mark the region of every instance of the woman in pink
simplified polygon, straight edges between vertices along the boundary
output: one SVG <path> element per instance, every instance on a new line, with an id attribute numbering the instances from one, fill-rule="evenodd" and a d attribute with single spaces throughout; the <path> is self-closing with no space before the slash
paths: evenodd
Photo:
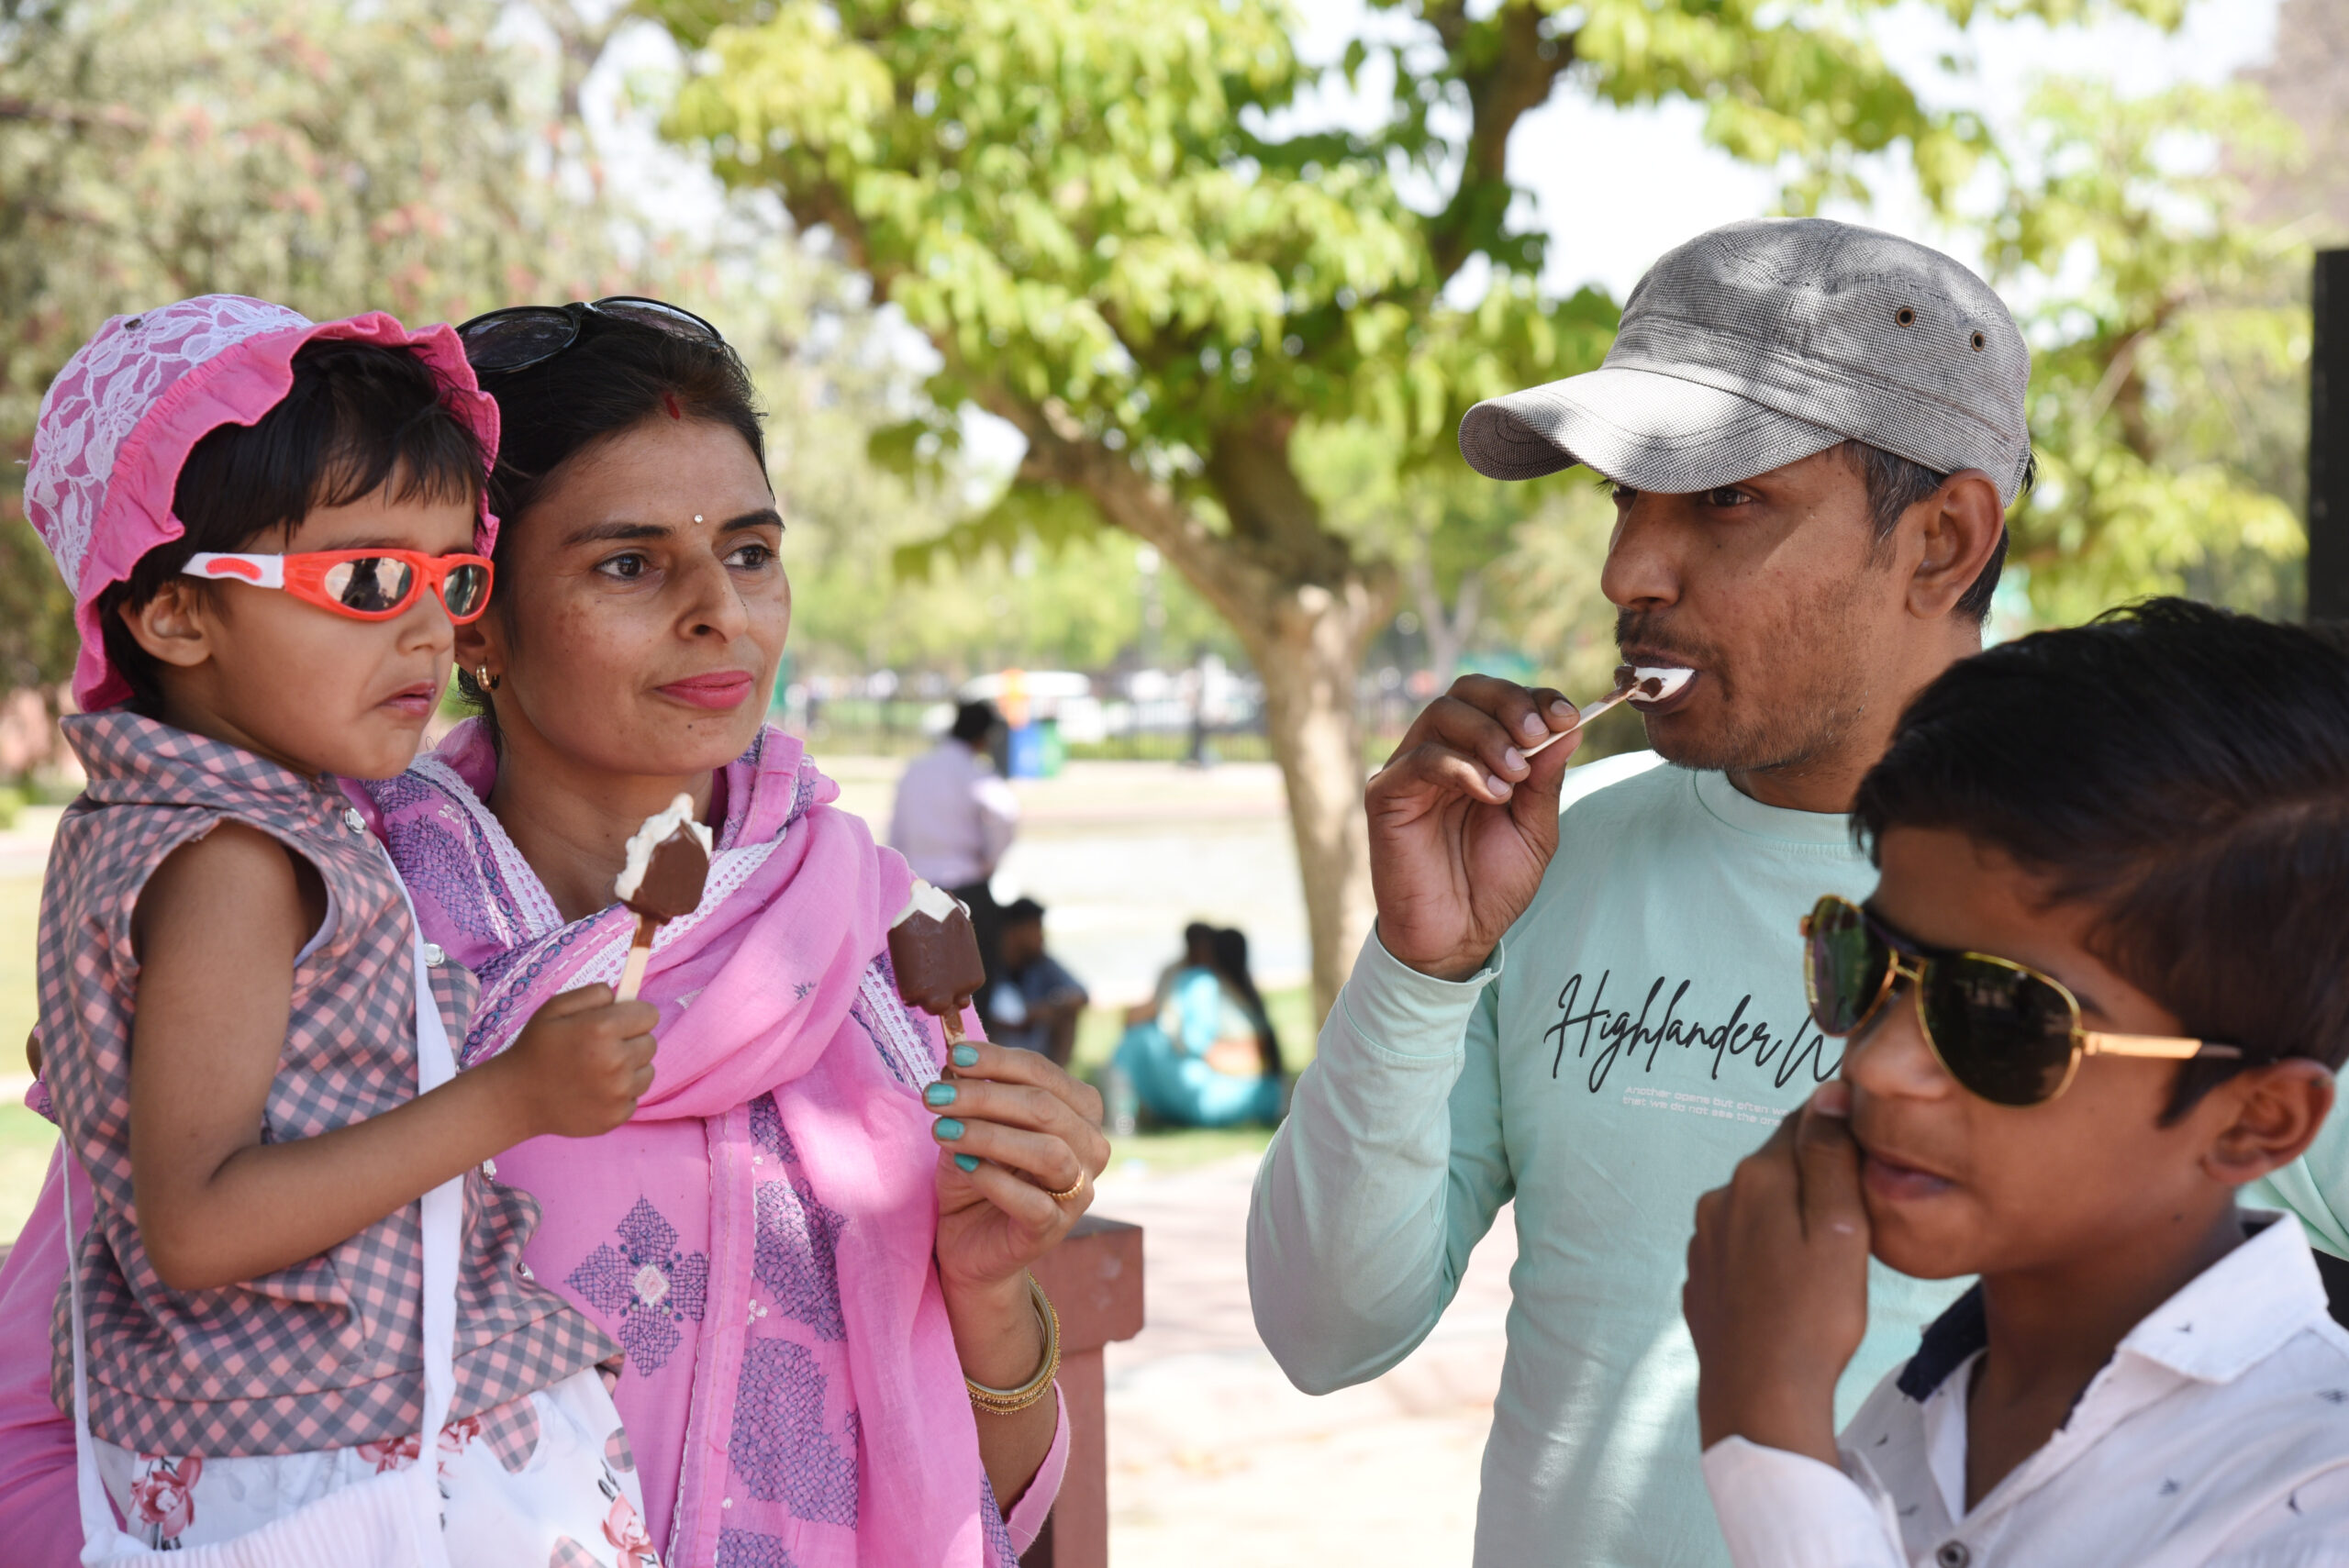
<path id="1" fill-rule="evenodd" d="M 623 1345 L 629 1359 L 615 1396 L 635 1448 L 651 1539 L 672 1564 L 757 1568 L 933 1563 L 1008 1568 L 1043 1521 L 1066 1457 L 1066 1418 L 1045 1382 L 1046 1323 L 1025 1271 L 1075 1222 L 1108 1157 L 1096 1095 L 1035 1054 L 967 1045 L 950 1059 L 936 1022 L 898 1001 L 885 937 L 912 883 L 786 735 L 762 727 L 790 617 L 776 516 L 746 377 L 707 324 L 666 307 L 607 301 L 469 322 L 466 344 L 505 425 L 492 498 L 503 518 L 494 605 L 457 651 L 486 708 L 411 771 L 358 798 L 414 893 L 425 935 L 483 982 L 464 1063 L 495 1055 L 545 997 L 618 976 L 636 919 L 610 895 L 629 832 L 683 792 L 716 837 L 707 892 L 697 910 L 661 929 L 641 994 L 661 1009 L 656 1078 L 631 1123 L 600 1139 L 527 1142 L 498 1159 L 500 1179 L 538 1197 L 544 1215 L 524 1262 Z M 47 1400 L 45 1323 L 59 1275 L 56 1174 L 0 1284 L 0 1535 L 26 1565 L 72 1562 L 71 1433 Z"/>

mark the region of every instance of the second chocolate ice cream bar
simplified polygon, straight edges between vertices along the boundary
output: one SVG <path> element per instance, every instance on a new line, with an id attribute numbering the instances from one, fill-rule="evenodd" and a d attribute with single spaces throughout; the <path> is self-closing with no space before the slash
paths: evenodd
<path id="1" fill-rule="evenodd" d="M 970 916 L 959 901 L 929 883 L 917 879 L 907 903 L 888 931 L 887 944 L 899 994 L 909 1004 L 945 1020 L 950 1037 L 960 1038 L 959 1018 L 963 1008 L 984 984 L 985 973 Z"/>

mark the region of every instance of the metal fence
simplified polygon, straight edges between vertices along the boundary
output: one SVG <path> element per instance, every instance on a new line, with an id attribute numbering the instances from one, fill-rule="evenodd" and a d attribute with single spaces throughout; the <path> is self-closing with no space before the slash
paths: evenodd
<path id="1" fill-rule="evenodd" d="M 1074 759 L 1202 762 L 1270 762 L 1275 757 L 1265 728 L 1261 691 L 1252 678 L 1242 678 L 1208 707 L 1189 697 L 1113 698 L 1089 706 L 1081 722 L 1062 722 L 1058 740 L 1062 754 Z M 933 744 L 951 714 L 951 704 L 907 697 L 830 696 L 802 692 L 776 717 L 820 755 L 912 756 Z M 1357 697 L 1368 761 L 1382 760 L 1425 703 L 1390 673 L 1364 678 Z"/>

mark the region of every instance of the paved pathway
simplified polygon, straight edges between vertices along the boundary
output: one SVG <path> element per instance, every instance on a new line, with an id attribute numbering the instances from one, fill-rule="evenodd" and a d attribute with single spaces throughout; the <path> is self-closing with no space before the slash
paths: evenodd
<path id="1" fill-rule="evenodd" d="M 1370 1384 L 1316 1399 L 1290 1385 L 1256 1337 L 1249 1310 L 1241 1236 L 1255 1160 L 1244 1158 L 1179 1173 L 1142 1176 L 1113 1171 L 1100 1184 L 1097 1211 L 1144 1226 L 1148 1328 L 1107 1353 L 1113 1560 L 1118 1568 L 1240 1568 L 1328 1562 L 1355 1568 L 1440 1568 L 1469 1562 L 1479 1461 L 1499 1375 L 1513 1236 L 1508 1210 L 1475 1255 L 1455 1303 L 1428 1341 L 1399 1367 Z"/>

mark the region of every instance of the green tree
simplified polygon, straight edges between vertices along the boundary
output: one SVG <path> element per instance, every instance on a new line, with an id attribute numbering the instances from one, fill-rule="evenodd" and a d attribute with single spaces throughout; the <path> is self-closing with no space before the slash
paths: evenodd
<path id="1" fill-rule="evenodd" d="M 602 210 L 564 200 L 549 179 L 546 129 L 554 93 L 529 55 L 492 40 L 502 9 L 489 0 L 289 0 L 258 8 L 225 0 L 0 0 L 0 453 L 25 458 L 39 396 L 62 361 L 106 316 L 205 291 L 245 293 L 285 303 L 317 318 L 383 307 L 411 320 L 450 319 L 517 298 L 575 297 L 619 279 Z M 0 677 L 52 686 L 69 671 L 75 645 L 68 600 L 22 517 L 20 466 L 7 460 L 0 475 Z"/>
<path id="2" fill-rule="evenodd" d="M 2037 621 L 2068 625 L 2119 601 L 2152 593 L 2186 593 L 2272 616 L 2297 616 L 2306 540 L 2298 502 L 2304 487 L 2309 251 L 2291 211 L 2260 222 L 2245 217 L 2247 184 L 2290 163 L 2299 139 L 2254 86 L 2184 87 L 2132 100 L 2098 83 L 2048 81 L 2035 92 L 2016 159 L 2026 167 L 1988 224 L 1987 250 L 1994 274 L 2015 299 L 2036 299 L 2031 417 L 2041 469 L 2040 488 L 2012 517 L 2012 559 Z"/>
<path id="3" fill-rule="evenodd" d="M 1265 685 L 1269 728 L 1285 774 L 1312 929 L 1316 997 L 1330 1001 L 1371 916 L 1355 695 L 1362 650 L 1388 622 L 1403 589 L 1395 559 L 1346 532 L 1300 469 L 1297 441 L 1312 427 L 1356 422 L 1376 432 L 1405 469 L 1446 461 L 1456 418 L 1477 398 L 1589 367 L 1606 347 L 1615 307 L 1597 293 L 1548 298 L 1536 287 L 1550 236 L 1512 221 L 1523 207 L 1509 172 L 1511 131 L 1563 82 L 1616 105 L 1683 97 L 1706 106 L 1708 137 L 1741 158 L 1790 169 L 1795 203 L 1858 193 L 1862 156 L 1899 146 L 1936 201 L 1966 178 L 1986 143 L 1978 123 L 1926 111 L 1858 26 L 1879 0 L 1823 10 L 1736 0 L 1406 0 L 1391 7 L 1418 24 L 1406 42 L 1353 46 L 1344 71 L 1357 83 L 1392 83 L 1384 125 L 1369 135 L 1295 129 L 1290 109 L 1317 76 L 1295 56 L 1290 12 L 1273 0 L 646 0 L 697 62 L 671 111 L 674 134 L 707 146 L 729 182 L 774 191 L 939 350 L 928 434 L 948 440 L 967 404 L 1010 421 L 1029 443 L 1015 487 L 985 524 L 1006 534 L 1107 522 L 1150 542 L 1231 626 Z M 2014 6 L 2067 17 L 2075 0 Z M 1971 0 L 1942 0 L 1962 21 Z"/>

